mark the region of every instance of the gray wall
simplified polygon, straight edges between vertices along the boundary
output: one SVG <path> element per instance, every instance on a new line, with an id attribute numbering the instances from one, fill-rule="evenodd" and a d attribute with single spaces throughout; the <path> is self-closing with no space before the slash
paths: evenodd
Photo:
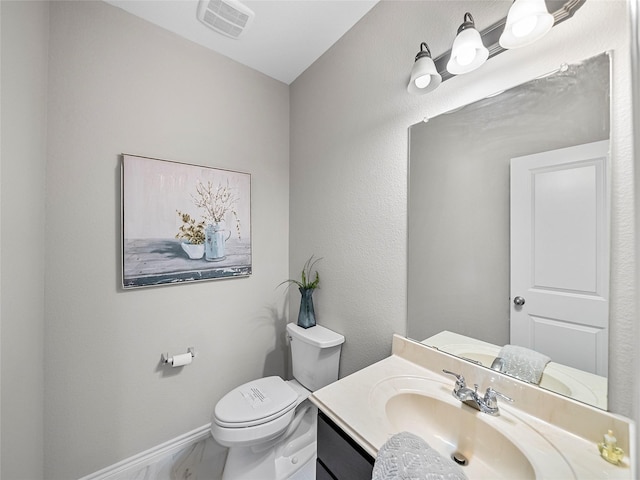
<path id="1" fill-rule="evenodd" d="M 323 257 L 321 289 L 315 294 L 319 322 L 346 335 L 342 365 L 343 376 L 386 356 L 390 349 L 391 332 L 405 333 L 407 282 L 406 244 L 408 127 L 427 117 L 433 117 L 553 70 L 563 63 L 575 63 L 613 48 L 612 120 L 613 182 L 611 325 L 611 408 L 618 413 L 631 414 L 636 375 L 633 371 L 635 320 L 635 288 L 632 130 L 630 121 L 628 29 L 626 1 L 587 1 L 573 18 L 553 28 L 549 34 L 532 46 L 502 53 L 475 72 L 446 81 L 432 93 L 414 98 L 405 92 L 411 65 L 421 41 L 427 41 L 434 55 L 450 49 L 453 25 L 458 25 L 465 11 L 471 11 L 480 30 L 508 10 L 509 2 L 448 1 L 444 2 L 382 1 L 291 85 L 291 243 L 290 263 L 293 274 L 311 252 Z M 292 301 L 291 316 L 296 312 Z"/>
<path id="2" fill-rule="evenodd" d="M 0 311 L 2 321 L 1 366 L 2 390 L 0 423 L 2 427 L 1 462 L 1 475 L 5 480 L 43 478 L 43 332 L 45 279 L 43 274 L 47 242 L 44 230 L 47 121 L 47 41 L 49 25 L 49 7 L 47 2 L 3 2 L 0 6 L 2 13 L 1 40 L 1 171 L 0 193 L 1 245 L 0 263 L 2 267 L 0 280 L 2 301 Z"/>
<path id="3" fill-rule="evenodd" d="M 288 360 L 284 341 L 285 295 L 275 287 L 288 276 L 289 87 L 101 2 L 50 2 L 50 24 L 46 4 L 2 2 L 2 138 L 2 176 L 2 478 L 42 478 L 43 437 L 46 479 L 70 479 L 85 475 L 208 423 L 214 403 L 235 384 L 267 374 L 284 374 Z M 250 172 L 252 176 L 253 275 L 247 278 L 129 291 L 120 290 L 120 194 L 119 155 L 123 152 Z M 197 348 L 198 358 L 185 369 L 166 371 L 158 367 L 161 352 L 184 353 L 189 345 Z M 43 436 L 43 387 L 45 391 Z"/>

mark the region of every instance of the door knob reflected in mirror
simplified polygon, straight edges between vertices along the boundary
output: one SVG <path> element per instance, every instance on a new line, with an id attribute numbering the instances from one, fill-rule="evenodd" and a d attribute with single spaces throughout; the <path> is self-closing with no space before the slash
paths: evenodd
<path id="1" fill-rule="evenodd" d="M 525 304 L 525 300 L 524 298 L 520 296 L 516 296 L 513 301 L 513 303 L 517 306 L 521 306 Z"/>

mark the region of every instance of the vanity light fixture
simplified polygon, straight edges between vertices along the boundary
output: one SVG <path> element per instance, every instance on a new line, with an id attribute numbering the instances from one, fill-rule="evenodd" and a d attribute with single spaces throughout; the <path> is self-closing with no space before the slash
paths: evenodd
<path id="1" fill-rule="evenodd" d="M 442 80 L 441 76 L 438 72 L 432 59 L 431 53 L 427 44 L 423 41 L 420 45 L 420 49 L 415 58 L 415 62 L 411 72 L 410 80 L 407 89 L 409 93 L 417 95 L 424 94 L 433 90 L 439 86 Z"/>
<path id="2" fill-rule="evenodd" d="M 421 43 L 420 50 L 416 56 L 411 74 L 411 79 L 407 89 L 410 94 L 423 94 L 433 90 L 441 83 L 459 74 L 470 72 L 484 63 L 489 57 L 493 57 L 509 49 L 527 45 L 542 37 L 551 28 L 571 18 L 586 0 L 514 0 L 506 16 L 479 32 L 475 29 L 473 18 L 470 13 L 465 13 L 463 23 L 460 27 L 451 49 L 432 59 L 427 43 Z M 432 63 L 436 66 L 433 74 L 430 68 L 425 66 Z"/>
<path id="3" fill-rule="evenodd" d="M 447 65 L 447 71 L 452 74 L 462 74 L 470 72 L 478 68 L 485 63 L 489 56 L 489 52 L 483 43 L 480 34 L 475 28 L 474 19 L 468 11 L 464 16 L 464 20 L 458 29 L 457 34 L 452 46 L 451 55 Z"/>
<path id="4" fill-rule="evenodd" d="M 554 26 L 554 17 L 548 11 L 544 0 L 515 0 L 508 13 L 505 28 L 499 39 L 500 46 L 506 49 L 512 49 L 528 45 L 536 41 L 545 35 Z"/>

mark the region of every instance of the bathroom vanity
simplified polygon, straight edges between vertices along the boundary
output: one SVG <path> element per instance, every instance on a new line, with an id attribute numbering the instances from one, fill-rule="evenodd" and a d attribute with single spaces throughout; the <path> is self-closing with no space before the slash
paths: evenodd
<path id="1" fill-rule="evenodd" d="M 310 398 L 320 411 L 318 434 L 318 479 L 332 478 L 369 479 L 377 452 L 392 435 L 406 430 L 421 437 L 444 457 L 461 454 L 469 461 L 462 469 L 468 478 L 571 479 L 603 478 L 612 479 L 636 479 L 635 459 L 625 456 L 619 465 L 614 465 L 601 458 L 598 446 L 607 430 L 613 430 L 619 445 L 625 452 L 633 451 L 634 425 L 630 420 L 467 362 L 447 353 L 396 335 L 393 339 L 392 356 L 317 391 Z M 495 416 L 482 413 L 464 404 L 452 395 L 456 379 L 441 372 L 444 369 L 463 375 L 468 385 L 479 384 L 479 393 L 490 387 L 514 399 L 513 403 L 497 400 L 501 415 Z"/>

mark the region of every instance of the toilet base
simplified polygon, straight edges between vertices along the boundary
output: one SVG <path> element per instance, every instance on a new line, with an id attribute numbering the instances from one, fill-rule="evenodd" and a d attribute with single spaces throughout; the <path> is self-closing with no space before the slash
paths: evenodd
<path id="1" fill-rule="evenodd" d="M 230 447 L 221 480 L 253 480 L 260 479 L 285 480 L 290 479 L 304 467 L 308 468 L 309 462 L 315 461 L 317 445 L 316 441 L 317 431 L 317 408 L 311 405 L 303 416 L 299 425 L 287 438 L 283 438 L 268 449 L 260 450 L 260 446 L 252 447 Z M 298 408 L 305 408 L 308 401 L 304 401 Z"/>

